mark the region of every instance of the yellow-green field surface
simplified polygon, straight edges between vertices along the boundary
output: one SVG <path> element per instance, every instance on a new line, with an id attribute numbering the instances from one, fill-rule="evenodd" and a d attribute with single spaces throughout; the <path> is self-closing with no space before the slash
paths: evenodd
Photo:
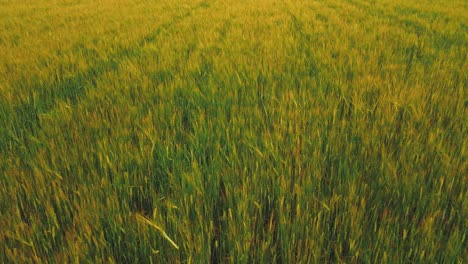
<path id="1" fill-rule="evenodd" d="M 0 263 L 406 263 L 468 263 L 468 1 L 462 0 L 143 0 L 0 0 Z"/>

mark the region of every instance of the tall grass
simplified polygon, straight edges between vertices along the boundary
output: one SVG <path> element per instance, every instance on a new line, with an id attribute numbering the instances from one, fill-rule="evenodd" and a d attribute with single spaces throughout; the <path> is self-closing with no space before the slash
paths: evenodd
<path id="1" fill-rule="evenodd" d="M 276 0 L 243 1 L 212 0 L 180 1 L 118 0 L 82 1 L 0 1 L 0 235 L 0 261 L 5 263 L 42 262 L 68 262 L 311 263 L 366 262 L 375 263 L 462 263 L 467 260 L 468 178 L 467 79 L 468 19 L 467 5 L 463 0 L 437 1 L 356 0 L 302 1 Z"/>

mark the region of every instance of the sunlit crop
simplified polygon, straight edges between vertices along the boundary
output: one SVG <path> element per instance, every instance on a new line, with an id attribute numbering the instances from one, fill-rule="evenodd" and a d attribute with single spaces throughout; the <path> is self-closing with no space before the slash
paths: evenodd
<path id="1" fill-rule="evenodd" d="M 468 6 L 465 0 L 165 0 L 24 0 L 0 0 L 0 262 L 5 263 L 113 263 L 464 263 L 468 258 L 468 96 Z"/>

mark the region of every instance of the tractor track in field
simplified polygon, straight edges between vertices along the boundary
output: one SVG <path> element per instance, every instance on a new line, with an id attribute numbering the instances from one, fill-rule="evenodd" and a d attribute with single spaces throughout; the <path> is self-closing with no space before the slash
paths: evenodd
<path id="1" fill-rule="evenodd" d="M 44 85 L 39 83 L 32 86 L 30 90 L 39 93 L 36 95 L 30 94 L 27 99 L 16 105 L 10 106 L 0 101 L 0 125 L 4 131 L 0 131 L 0 152 L 6 152 L 18 148 L 23 149 L 27 149 L 28 137 L 37 135 L 41 128 L 39 115 L 49 112 L 53 108 L 57 101 L 67 101 L 73 106 L 84 96 L 89 88 L 95 86 L 105 73 L 118 71 L 121 63 L 129 59 L 137 58 L 145 45 L 155 42 L 164 32 L 177 25 L 189 18 L 194 16 L 198 11 L 210 8 L 216 0 L 204 0 L 199 3 L 185 12 L 174 17 L 169 21 L 160 25 L 153 31 L 139 40 L 135 46 L 131 47 L 122 47 L 111 53 L 106 56 L 108 59 L 99 60 L 96 62 L 85 71 L 51 84 L 49 89 L 43 89 Z M 93 50 L 78 50 L 81 52 L 93 52 Z M 15 116 L 16 120 L 11 119 Z"/>

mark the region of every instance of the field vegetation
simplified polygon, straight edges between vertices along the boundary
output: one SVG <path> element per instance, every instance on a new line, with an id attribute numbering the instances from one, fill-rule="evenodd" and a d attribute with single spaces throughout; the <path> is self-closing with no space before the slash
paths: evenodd
<path id="1" fill-rule="evenodd" d="M 0 0 L 0 263 L 102 263 L 463 263 L 467 261 L 468 209 L 468 95 L 468 3 L 464 0 L 237 0 L 51 0 Z"/>

